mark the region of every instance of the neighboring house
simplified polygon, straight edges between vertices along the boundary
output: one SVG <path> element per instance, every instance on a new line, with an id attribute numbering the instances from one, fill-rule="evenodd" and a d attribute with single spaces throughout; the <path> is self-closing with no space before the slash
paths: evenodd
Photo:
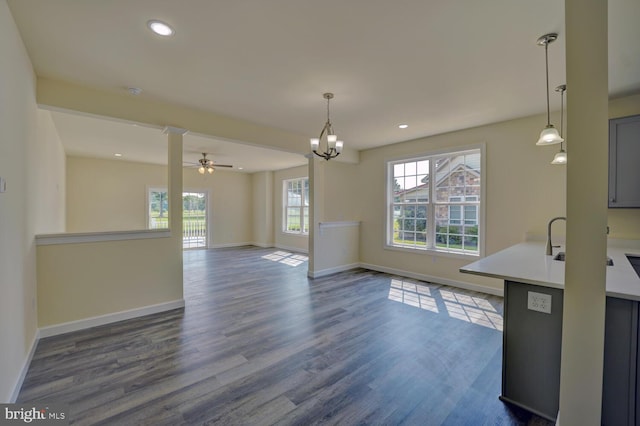
<path id="1" fill-rule="evenodd" d="M 460 156 L 444 157 L 435 162 L 436 173 L 435 198 L 434 210 L 436 219 L 436 245 L 457 245 L 466 236 L 476 236 L 478 232 L 480 190 L 480 156 Z M 394 203 L 404 202 L 409 205 L 396 216 L 396 228 L 399 232 L 398 240 L 419 240 L 424 233 L 427 222 L 418 219 L 426 219 L 426 208 L 421 208 L 419 204 L 428 204 L 430 199 L 430 187 L 429 182 L 430 174 L 420 180 L 421 184 L 409 189 L 394 189 Z"/>

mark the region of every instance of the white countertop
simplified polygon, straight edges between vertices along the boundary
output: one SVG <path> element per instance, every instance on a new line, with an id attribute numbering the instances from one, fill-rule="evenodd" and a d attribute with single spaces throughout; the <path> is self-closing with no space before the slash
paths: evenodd
<path id="1" fill-rule="evenodd" d="M 553 260 L 553 256 L 545 256 L 545 242 L 532 241 L 518 244 L 460 268 L 461 272 L 537 285 L 564 289 L 565 262 Z M 617 239 L 617 243 L 610 242 L 607 249 L 607 254 L 613 260 L 614 266 L 607 266 L 606 292 L 608 296 L 640 301 L 640 278 L 636 273 L 625 255 L 628 254 L 640 256 L 640 247 L 636 241 L 625 242 Z M 565 249 L 554 248 L 554 255 Z"/>

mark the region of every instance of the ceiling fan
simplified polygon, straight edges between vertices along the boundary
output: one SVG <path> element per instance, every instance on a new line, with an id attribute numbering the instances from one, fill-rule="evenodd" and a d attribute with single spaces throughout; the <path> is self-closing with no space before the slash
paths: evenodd
<path id="1" fill-rule="evenodd" d="M 200 174 L 204 174 L 207 172 L 210 174 L 212 174 L 216 168 L 233 168 L 233 165 L 219 164 L 215 163 L 212 159 L 207 159 L 207 153 L 202 152 L 202 158 L 198 159 L 197 164 L 194 164 L 194 167 L 198 167 L 198 171 Z"/>

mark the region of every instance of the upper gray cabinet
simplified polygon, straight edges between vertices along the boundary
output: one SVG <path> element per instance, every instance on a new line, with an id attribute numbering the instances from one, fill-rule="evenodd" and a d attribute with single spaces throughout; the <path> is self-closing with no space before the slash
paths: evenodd
<path id="1" fill-rule="evenodd" d="M 609 120 L 609 208 L 640 208 L 640 115 L 626 117 Z"/>

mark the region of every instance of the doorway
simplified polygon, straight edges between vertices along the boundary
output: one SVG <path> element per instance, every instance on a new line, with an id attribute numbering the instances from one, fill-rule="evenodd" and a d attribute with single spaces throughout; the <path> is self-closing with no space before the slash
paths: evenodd
<path id="1" fill-rule="evenodd" d="M 183 249 L 204 248 L 208 247 L 209 234 L 208 229 L 208 191 L 186 191 L 182 193 L 183 213 Z M 149 229 L 165 229 L 169 227 L 168 199 L 167 189 L 163 188 L 149 188 L 147 196 L 147 202 L 148 206 L 147 213 L 147 221 Z"/>

